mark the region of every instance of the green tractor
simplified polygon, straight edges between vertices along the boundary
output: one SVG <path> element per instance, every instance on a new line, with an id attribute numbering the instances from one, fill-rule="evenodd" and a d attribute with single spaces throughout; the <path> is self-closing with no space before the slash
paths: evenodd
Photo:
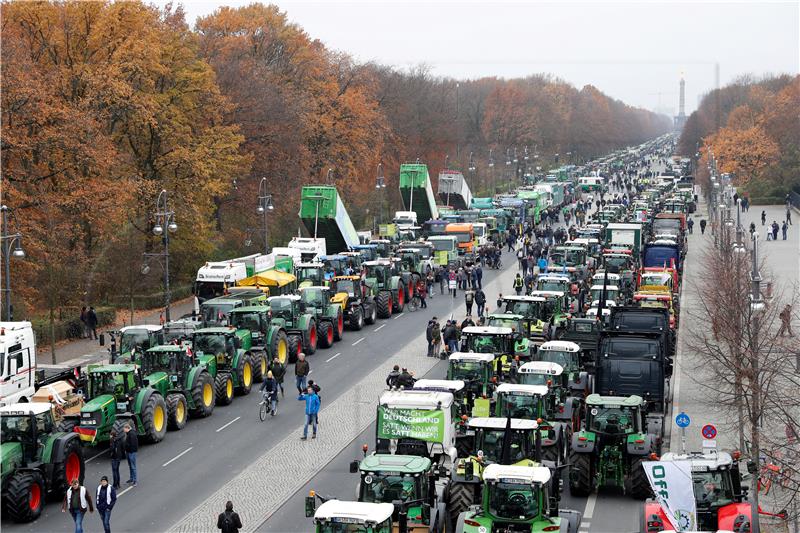
<path id="1" fill-rule="evenodd" d="M 454 530 L 463 533 L 476 533 L 508 531 L 527 531 L 534 532 L 557 531 L 565 533 L 577 533 L 581 520 L 580 512 L 572 510 L 559 510 L 559 480 L 552 477 L 550 468 L 538 466 L 517 466 L 493 464 L 486 467 L 483 474 L 483 486 L 481 503 L 459 514 Z"/>
<path id="2" fill-rule="evenodd" d="M 282 364 L 286 364 L 289 357 L 289 342 L 287 332 L 279 325 L 271 324 L 269 307 L 261 305 L 236 308 L 230 312 L 229 323 L 238 329 L 250 330 L 252 342 L 251 350 L 254 360 L 253 376 L 254 382 L 262 382 L 266 377 L 270 361 L 276 356 Z"/>
<path id="3" fill-rule="evenodd" d="M 564 464 L 567 459 L 567 449 L 571 433 L 571 429 L 568 424 L 554 419 L 552 410 L 547 408 L 550 404 L 549 387 L 542 385 L 530 385 L 503 383 L 497 387 L 495 410 L 495 417 L 510 417 L 532 420 L 536 420 L 541 439 L 542 455 L 542 460 L 551 462 L 557 465 Z"/>
<path id="4" fill-rule="evenodd" d="M 151 348 L 165 343 L 165 338 L 164 327 L 160 325 L 136 325 L 121 328 L 118 332 L 108 332 L 111 337 L 110 358 L 110 363 L 131 363 L 142 353 Z"/>
<path id="5" fill-rule="evenodd" d="M 467 431 L 473 434 L 472 445 L 465 457 L 459 457 L 453 465 L 447 493 L 447 508 L 453 521 L 472 504 L 480 501 L 482 487 L 481 483 L 486 467 L 494 463 L 537 466 L 538 426 L 536 420 L 493 417 L 473 417 L 467 421 Z"/>
<path id="6" fill-rule="evenodd" d="M 378 318 L 389 318 L 394 313 L 399 313 L 403 311 L 406 300 L 406 291 L 405 284 L 401 277 L 395 272 L 391 260 L 368 261 L 363 264 L 366 269 L 366 283 L 375 294 Z"/>
<path id="7" fill-rule="evenodd" d="M 287 333 L 289 350 L 289 363 L 295 362 L 299 353 L 303 352 L 307 355 L 315 354 L 318 344 L 318 331 L 315 319 L 313 315 L 304 311 L 301 305 L 301 295 L 283 295 L 269 298 L 270 325 L 280 328 Z"/>
<path id="8" fill-rule="evenodd" d="M 580 427 L 582 408 L 581 399 L 577 398 L 569 387 L 569 376 L 559 364 L 548 361 L 532 361 L 522 365 L 518 368 L 514 377 L 514 382 L 525 385 L 542 385 L 548 388 L 547 400 L 545 405 L 549 419 L 566 426 L 570 432 Z"/>
<path id="9" fill-rule="evenodd" d="M 491 410 L 490 404 L 496 385 L 493 366 L 495 358 L 493 353 L 481 353 L 453 352 L 448 358 L 447 380 L 462 380 L 465 384 L 465 394 L 471 395 L 474 399 L 473 415 L 482 414 L 488 416 Z"/>
<path id="10" fill-rule="evenodd" d="M 214 381 L 206 367 L 199 363 L 198 359 L 188 354 L 185 347 L 174 345 L 164 345 L 147 350 L 140 359 L 141 371 L 145 378 L 165 399 L 167 407 L 167 422 L 169 430 L 179 430 L 184 427 L 190 414 L 195 417 L 206 417 L 211 415 L 215 406 L 214 389 Z"/>
<path id="11" fill-rule="evenodd" d="M 192 336 L 192 351 L 198 359 L 208 370 L 214 380 L 216 395 L 216 404 L 221 405 L 228 405 L 233 402 L 234 393 L 241 395 L 246 395 L 250 393 L 253 382 L 253 373 L 254 361 L 251 350 L 252 341 L 250 331 L 246 329 L 238 329 L 231 327 L 210 327 L 196 330 Z"/>
<path id="12" fill-rule="evenodd" d="M 444 532 L 447 519 L 447 513 L 444 502 L 445 484 L 441 482 L 435 465 L 430 458 L 410 455 L 372 454 L 364 457 L 362 461 L 353 461 L 350 465 L 350 473 L 360 473 L 360 479 L 357 488 L 357 498 L 359 502 L 376 503 L 390 503 L 401 502 L 405 504 L 406 526 L 409 532 L 425 531 Z"/>
<path id="13" fill-rule="evenodd" d="M 2 451 L 2 508 L 4 516 L 16 522 L 29 522 L 38 518 L 42 512 L 46 495 L 61 497 L 72 480 L 78 479 L 82 484 L 85 472 L 84 458 L 79 436 L 73 432 L 64 432 L 57 430 L 50 403 L 33 402 L 7 405 L 0 408 L 0 436 Z"/>
<path id="14" fill-rule="evenodd" d="M 576 343 L 568 341 L 558 340 L 546 342 L 540 346 L 536 352 L 535 360 L 554 363 L 562 367 L 567 383 L 567 389 L 572 397 L 583 398 L 590 394 L 594 387 L 593 375 L 582 369 L 581 360 L 581 347 Z"/>
<path id="15" fill-rule="evenodd" d="M 659 454 L 660 436 L 647 432 L 645 421 L 646 402 L 639 396 L 620 397 L 591 394 L 585 400 L 586 414 L 580 431 L 576 431 L 572 437 L 570 456 L 570 493 L 576 496 L 586 496 L 596 488 L 611 485 L 622 488 L 624 492 L 638 499 L 645 499 L 651 496 L 651 489 L 642 464 L 652 454 Z"/>
<path id="16" fill-rule="evenodd" d="M 331 301 L 341 306 L 345 321 L 352 330 L 361 330 L 365 324 L 374 324 L 377 319 L 377 307 L 373 291 L 367 284 L 363 282 L 361 276 L 337 276 L 332 279 L 330 285 L 332 294 Z"/>
<path id="17" fill-rule="evenodd" d="M 341 306 L 331 301 L 333 293 L 328 286 L 310 286 L 299 289 L 300 307 L 303 312 L 312 314 L 316 322 L 318 343 L 321 348 L 330 348 L 334 342 L 342 341 L 344 332 L 344 320 Z"/>
<path id="18" fill-rule="evenodd" d="M 485 326 L 490 327 L 497 327 L 510 328 L 514 337 L 514 354 L 520 357 L 521 360 L 525 361 L 530 359 L 532 352 L 533 345 L 524 333 L 525 329 L 524 316 L 511 313 L 491 313 L 486 316 Z"/>
<path id="19" fill-rule="evenodd" d="M 123 427 L 127 422 L 146 442 L 157 443 L 163 439 L 167 430 L 167 405 L 162 394 L 146 380 L 142 379 L 137 366 L 133 364 L 111 364 L 109 365 L 89 365 L 88 370 L 86 396 L 88 400 L 81 409 L 79 416 L 65 415 L 61 425 L 66 429 L 73 427 L 83 443 L 90 446 L 95 446 L 109 441 L 112 430 L 121 435 Z"/>
<path id="20" fill-rule="evenodd" d="M 319 496 L 312 492 L 311 496 L 306 497 L 305 504 L 306 518 L 314 518 L 314 533 L 391 533 L 396 530 L 400 533 L 408 533 L 408 529 L 401 528 L 393 529 L 392 517 L 395 513 L 395 506 L 389 503 L 368 503 L 327 499 L 316 509 L 315 501 Z"/>
<path id="21" fill-rule="evenodd" d="M 522 335 L 507 327 L 487 326 L 470 326 L 461 329 L 461 351 L 488 354 L 493 354 L 495 358 L 494 365 L 494 371 L 499 379 L 510 374 L 512 370 L 512 365 L 521 358 L 530 359 L 529 353 L 516 354 L 517 347 L 530 349 L 527 339 L 523 339 Z"/>

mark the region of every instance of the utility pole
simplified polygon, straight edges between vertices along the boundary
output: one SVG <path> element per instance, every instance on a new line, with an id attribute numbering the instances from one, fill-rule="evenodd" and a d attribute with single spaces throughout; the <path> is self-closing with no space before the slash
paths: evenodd
<path id="1" fill-rule="evenodd" d="M 168 195 L 166 190 L 162 190 L 157 198 L 156 205 L 156 209 L 153 215 L 154 221 L 154 225 L 152 229 L 153 235 L 162 237 L 163 253 L 144 253 L 145 260 L 141 270 L 143 275 L 149 274 L 150 268 L 148 264 L 149 259 L 154 257 L 163 259 L 163 273 L 164 295 L 165 318 L 167 323 L 171 320 L 170 309 L 171 297 L 169 279 L 169 250 L 170 234 L 175 233 L 178 229 L 175 219 L 175 212 L 168 209 Z"/>
<path id="2" fill-rule="evenodd" d="M 5 305 L 5 320 L 10 322 L 13 321 L 13 309 L 11 301 L 11 297 L 12 291 L 10 277 L 10 260 L 12 257 L 20 259 L 25 258 L 25 253 L 21 247 L 21 241 L 22 237 L 21 233 L 17 232 L 13 234 L 8 233 L 9 229 L 8 218 L 9 208 L 5 205 L 1 205 L 0 209 L 2 216 L 0 232 L 0 244 L 2 247 L 2 258 L 4 269 L 4 287 L 1 291 L 4 293 Z M 12 252 L 12 245 L 14 248 Z"/>
<path id="3" fill-rule="evenodd" d="M 751 436 L 753 459 L 756 465 L 760 465 L 760 436 L 759 421 L 761 405 L 759 377 L 760 365 L 759 341 L 760 315 L 765 310 L 765 304 L 762 299 L 760 286 L 762 279 L 759 269 L 758 260 L 758 231 L 752 235 L 752 261 L 750 305 L 752 325 L 752 330 L 749 339 L 749 348 L 751 361 L 751 387 L 753 391 L 751 410 L 749 418 L 751 429 Z M 751 506 L 751 514 L 753 518 L 752 533 L 760 533 L 759 514 L 759 491 L 755 489 L 752 493 Z"/>
<path id="4" fill-rule="evenodd" d="M 262 216 L 262 226 L 264 242 L 264 253 L 265 255 L 269 254 L 268 232 L 267 217 L 268 213 L 274 210 L 271 194 L 267 194 L 266 189 L 266 177 L 263 176 L 259 184 L 258 203 L 256 210 L 257 214 Z"/>

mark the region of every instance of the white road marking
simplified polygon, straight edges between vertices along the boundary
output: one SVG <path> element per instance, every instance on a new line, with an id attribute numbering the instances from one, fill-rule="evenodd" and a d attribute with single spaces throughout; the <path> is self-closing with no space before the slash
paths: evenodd
<path id="1" fill-rule="evenodd" d="M 107 449 L 100 452 L 85 461 L 85 463 L 88 463 L 95 459 L 101 455 L 102 455 L 109 451 L 109 449 Z"/>
<path id="2" fill-rule="evenodd" d="M 364 337 L 361 338 L 356 341 L 357 342 L 352 343 L 352 346 L 354 346 L 358 344 L 364 340 L 366 338 Z"/>
<path id="3" fill-rule="evenodd" d="M 223 430 L 232 424 L 237 421 L 242 417 L 240 416 L 239 416 L 229 422 L 218 429 L 217 428 L 216 432 L 219 432 Z"/>
<path id="4" fill-rule="evenodd" d="M 395 316 L 391 319 L 396 320 L 405 316 L 405 313 L 395 315 Z"/>
<path id="5" fill-rule="evenodd" d="M 340 351 L 333 356 L 326 360 L 326 363 L 331 361 L 337 357 L 342 353 Z"/>
<path id="6" fill-rule="evenodd" d="M 119 498 L 120 497 L 134 488 L 134 486 L 129 486 L 129 487 L 122 491 L 117 494 L 117 498 Z"/>
<path id="7" fill-rule="evenodd" d="M 168 465 L 181 457 L 193 449 L 193 447 L 190 447 L 185 450 L 173 458 L 163 464 L 162 463 L 162 467 L 166 467 Z"/>
<path id="8" fill-rule="evenodd" d="M 597 493 L 593 491 L 588 498 L 586 504 L 579 529 L 584 533 L 588 532 L 590 527 L 592 517 L 597 498 Z"/>
<path id="9" fill-rule="evenodd" d="M 384 324 L 383 324 L 375 329 L 375 331 L 378 331 L 386 326 L 385 322 Z"/>

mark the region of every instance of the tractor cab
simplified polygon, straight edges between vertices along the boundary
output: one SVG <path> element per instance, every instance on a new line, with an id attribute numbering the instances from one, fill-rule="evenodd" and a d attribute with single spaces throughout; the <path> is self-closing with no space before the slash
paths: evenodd
<path id="1" fill-rule="evenodd" d="M 583 369 L 581 358 L 581 347 L 575 342 L 559 340 L 557 341 L 548 341 L 540 346 L 535 357 L 538 361 L 558 364 L 563 370 L 566 386 L 570 396 L 582 398 L 589 394 L 593 388 L 593 376 Z"/>
<path id="2" fill-rule="evenodd" d="M 541 317 L 544 315 L 544 309 L 545 299 L 541 297 L 518 295 L 520 296 L 504 296 L 502 301 L 505 306 L 504 312 L 508 314 L 514 314 L 522 316 L 525 329 L 523 332 L 528 338 L 538 336 L 540 339 L 543 335 L 544 322 Z"/>
<path id="3" fill-rule="evenodd" d="M 87 401 L 80 410 L 79 424 L 75 429 L 82 441 L 91 445 L 108 440 L 111 427 L 114 423 L 118 413 L 126 413 L 136 411 L 134 403 L 139 392 L 143 388 L 143 383 L 135 365 L 129 364 L 113 364 L 109 365 L 90 365 L 88 369 L 87 386 Z"/>
<path id="4" fill-rule="evenodd" d="M 502 417 L 510 416 L 514 418 L 533 420 L 541 419 L 546 417 L 545 400 L 549 392 L 548 386 L 542 385 L 527 385 L 503 383 L 498 386 L 496 393 L 496 401 L 495 416 Z"/>
<path id="5" fill-rule="evenodd" d="M 378 246 L 375 244 L 362 244 L 353 246 L 352 249 L 360 254 L 362 262 L 367 261 L 372 261 L 378 259 Z"/>
<path id="6" fill-rule="evenodd" d="M 239 346 L 238 337 L 233 333 L 237 330 L 230 328 L 216 327 L 214 328 L 205 328 L 195 331 L 192 337 L 192 352 L 198 356 L 205 355 L 213 355 L 218 364 L 224 364 L 226 360 L 232 360 Z"/>
<path id="7" fill-rule="evenodd" d="M 345 255 L 339 254 L 335 254 L 331 255 L 324 255 L 317 258 L 324 264 L 325 280 L 337 275 L 348 275 L 352 273 L 351 268 L 351 258 Z"/>
<path id="8" fill-rule="evenodd" d="M 524 335 L 525 327 L 524 317 L 522 315 L 506 313 L 492 313 L 486 316 L 486 327 L 495 327 L 510 328 L 512 332 L 512 336 L 514 340 L 514 354 L 524 360 L 529 359 L 531 354 L 531 345 L 529 339 Z"/>
<path id="9" fill-rule="evenodd" d="M 229 318 L 229 325 L 236 328 L 250 331 L 251 335 L 253 348 L 259 349 L 263 349 L 265 345 L 270 319 L 268 306 L 249 306 L 237 308 L 231 311 Z"/>
<path id="10" fill-rule="evenodd" d="M 392 516 L 394 512 L 394 506 L 390 503 L 377 503 L 355 502 L 335 500 L 327 500 L 315 510 L 314 505 L 315 495 L 311 495 L 306 500 L 306 514 L 309 518 L 313 514 L 316 533 L 392 533 Z"/>
<path id="11" fill-rule="evenodd" d="M 503 327 L 481 326 L 467 326 L 461 332 L 461 352 L 472 352 L 486 354 L 514 354 L 514 347 L 515 335 L 511 328 Z"/>
<path id="12" fill-rule="evenodd" d="M 549 273 L 547 274 L 541 274 L 537 277 L 536 284 L 536 290 L 541 291 L 549 291 L 562 293 L 566 299 L 573 291 L 573 284 L 569 275 L 554 273 Z"/>
<path id="13" fill-rule="evenodd" d="M 50 434 L 56 431 L 56 425 L 54 420 L 50 403 L 31 402 L 0 407 L 0 435 L 2 435 L 3 453 L 3 475 L 9 467 L 26 465 L 40 460 Z M 8 443 L 19 443 L 22 452 L 17 458 L 20 464 L 14 465 L 6 462 L 14 463 L 13 453 L 6 457 L 6 450 L 14 447 Z"/>
<path id="14" fill-rule="evenodd" d="M 491 417 L 475 417 L 468 420 L 467 427 L 475 432 L 475 454 L 484 465 L 496 463 L 507 464 L 523 463 L 532 464 L 535 454 L 535 434 L 538 428 L 537 421 L 517 418 Z M 508 443 L 504 442 L 508 435 Z M 510 432 L 507 430 L 510 422 Z"/>
<path id="15" fill-rule="evenodd" d="M 145 376 L 152 376 L 157 373 L 165 373 L 171 386 L 176 386 L 183 383 L 188 372 L 193 365 L 192 359 L 184 347 L 175 345 L 164 345 L 158 347 L 152 348 L 143 354 L 141 358 L 141 373 Z M 148 378 L 152 382 L 152 378 Z"/>
<path id="16" fill-rule="evenodd" d="M 378 288 L 388 287 L 393 274 L 393 265 L 391 261 L 387 259 L 380 259 L 380 260 L 364 262 L 364 266 L 366 270 L 366 276 L 367 284 L 373 287 Z"/>
<path id="17" fill-rule="evenodd" d="M 308 263 L 299 263 L 295 265 L 295 274 L 299 287 L 302 288 L 308 286 L 316 286 L 323 285 L 330 276 L 328 272 L 326 272 L 325 265 L 320 262 L 312 262 Z"/>
<path id="18" fill-rule="evenodd" d="M 494 365 L 495 357 L 493 353 L 454 352 L 449 356 L 448 361 L 447 380 L 460 380 L 465 383 L 467 391 L 476 397 L 491 397 L 494 387 Z"/>
<path id="19" fill-rule="evenodd" d="M 118 353 L 112 353 L 112 362 L 129 363 L 136 359 L 138 355 L 151 348 L 165 343 L 164 331 L 164 327 L 160 325 L 139 325 L 123 327 L 119 331 L 119 349 Z"/>
<path id="20" fill-rule="evenodd" d="M 300 298 L 300 309 L 304 312 L 312 312 L 312 314 L 322 313 L 330 304 L 331 300 L 331 289 L 325 286 L 307 286 L 299 290 Z M 312 309 L 316 309 L 317 313 L 313 313 Z"/>
<path id="21" fill-rule="evenodd" d="M 697 528 L 703 530 L 714 530 L 749 531 L 751 520 L 751 505 L 746 498 L 747 489 L 742 487 L 738 459 L 725 452 L 708 451 L 703 453 L 665 453 L 660 460 L 666 462 L 679 462 L 688 463 L 690 468 L 697 513 Z M 645 502 L 645 533 L 651 533 L 674 530 L 660 504 L 652 499 Z"/>
<path id="22" fill-rule="evenodd" d="M 545 336 L 552 338 L 556 338 L 558 328 L 562 327 L 567 318 L 568 311 L 565 304 L 565 297 L 563 293 L 554 291 L 533 290 L 529 296 L 536 298 L 541 298 L 545 301 L 539 308 L 539 314 L 537 318 L 544 324 L 548 324 L 548 330 Z"/>
<path id="23" fill-rule="evenodd" d="M 286 327 L 291 327 L 294 323 L 296 317 L 302 313 L 301 308 L 301 295 L 283 295 L 285 296 L 270 297 L 268 301 L 270 316 L 272 322 L 279 321 L 283 322 Z"/>

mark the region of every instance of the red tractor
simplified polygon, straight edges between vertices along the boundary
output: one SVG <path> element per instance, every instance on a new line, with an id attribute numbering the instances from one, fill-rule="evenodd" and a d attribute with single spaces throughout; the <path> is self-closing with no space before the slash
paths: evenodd
<path id="1" fill-rule="evenodd" d="M 712 531 L 719 530 L 750 533 L 752 520 L 751 504 L 747 497 L 748 487 L 742 485 L 742 476 L 739 469 L 739 453 L 734 451 L 734 457 L 725 452 L 706 452 L 685 454 L 665 453 L 660 461 L 691 461 L 692 482 L 696 505 L 697 524 L 686 524 L 691 530 Z M 644 504 L 643 523 L 641 529 L 644 533 L 669 532 L 676 531 L 668 518 L 662 506 L 656 500 L 650 499 Z M 763 512 L 759 510 L 759 514 L 769 514 Z"/>

